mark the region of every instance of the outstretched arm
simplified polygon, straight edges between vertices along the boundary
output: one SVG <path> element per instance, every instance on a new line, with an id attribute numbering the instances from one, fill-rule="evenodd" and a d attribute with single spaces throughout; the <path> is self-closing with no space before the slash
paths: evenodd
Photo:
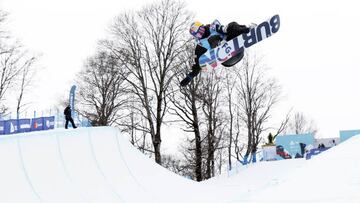
<path id="1" fill-rule="evenodd" d="M 191 68 L 192 68 L 192 70 L 191 72 L 187 74 L 186 78 L 183 79 L 180 84 L 181 86 L 185 86 L 191 82 L 191 80 L 199 74 L 201 70 L 201 68 L 199 64 L 199 60 L 200 56 L 206 52 L 208 50 L 203 47 L 199 45 L 197 45 L 195 49 L 195 54 L 194 63 Z"/>

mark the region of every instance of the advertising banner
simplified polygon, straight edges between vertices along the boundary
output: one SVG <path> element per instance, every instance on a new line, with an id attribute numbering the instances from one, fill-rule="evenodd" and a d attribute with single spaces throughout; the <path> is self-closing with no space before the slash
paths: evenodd
<path id="1" fill-rule="evenodd" d="M 5 133 L 5 121 L 0 121 L 0 135 L 6 134 Z"/>
<path id="2" fill-rule="evenodd" d="M 352 137 L 352 136 L 359 135 L 360 135 L 360 130 L 344 130 L 340 131 L 340 142 L 343 142 L 348 139 Z"/>
<path id="3" fill-rule="evenodd" d="M 23 133 L 33 131 L 45 130 L 54 129 L 55 127 L 55 116 L 52 116 L 48 117 L 42 117 L 30 119 L 12 119 L 0 121 L 0 135 L 4 135 L 18 133 Z"/>
<path id="4" fill-rule="evenodd" d="M 39 117 L 41 118 L 33 118 L 31 122 L 31 131 L 36 131 L 43 130 L 44 128 L 44 117 Z"/>
<path id="5" fill-rule="evenodd" d="M 304 148 L 308 145 L 314 145 L 314 137 L 313 135 L 309 133 L 310 134 L 285 135 L 280 135 L 276 137 L 277 152 L 281 157 L 286 158 L 299 158 L 304 156 L 304 152 L 305 152 Z"/>
<path id="6" fill-rule="evenodd" d="M 331 148 L 330 147 L 326 147 L 324 148 L 316 148 L 312 149 L 306 154 L 306 158 L 307 160 L 312 158 L 311 157 L 319 154 L 322 153 L 322 152 L 327 150 Z"/>
<path id="7" fill-rule="evenodd" d="M 18 132 L 18 125 L 17 127 L 18 120 L 16 119 L 9 119 L 11 120 L 7 120 L 5 121 L 4 130 L 4 134 L 13 134 Z"/>
<path id="8" fill-rule="evenodd" d="M 55 116 L 50 116 L 52 117 L 46 117 L 42 118 L 44 119 L 44 125 L 43 130 L 45 130 L 54 129 L 55 127 Z"/>
<path id="9" fill-rule="evenodd" d="M 18 122 L 18 133 L 29 132 L 31 131 L 31 119 L 19 119 Z"/>

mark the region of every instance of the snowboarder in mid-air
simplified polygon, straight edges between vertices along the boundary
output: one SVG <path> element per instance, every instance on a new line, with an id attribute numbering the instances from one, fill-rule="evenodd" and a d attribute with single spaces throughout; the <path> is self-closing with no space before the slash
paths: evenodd
<path id="1" fill-rule="evenodd" d="M 229 23 L 227 26 L 222 25 L 216 20 L 211 24 L 205 25 L 199 22 L 195 22 L 191 24 L 190 30 L 190 34 L 196 39 L 197 44 L 195 50 L 195 62 L 192 66 L 192 70 L 180 83 L 181 86 L 185 86 L 191 82 L 191 80 L 199 74 L 201 70 L 199 63 L 199 57 L 210 49 L 214 48 L 219 45 L 221 41 L 225 40 L 228 41 L 244 33 L 248 33 L 251 27 L 255 26 L 255 23 L 250 26 L 240 25 L 238 23 L 234 22 Z M 243 56 L 243 52 L 233 59 L 237 60 L 235 61 L 233 60 L 228 62 L 224 62 L 223 65 L 228 67 L 233 65 L 240 61 Z M 216 29 L 211 29 L 212 26 Z"/>

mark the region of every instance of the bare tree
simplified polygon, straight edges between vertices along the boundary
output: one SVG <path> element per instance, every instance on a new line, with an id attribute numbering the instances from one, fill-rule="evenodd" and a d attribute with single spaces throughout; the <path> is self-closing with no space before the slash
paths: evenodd
<path id="1" fill-rule="evenodd" d="M 228 127 L 228 162 L 229 170 L 233 169 L 232 168 L 232 147 L 234 142 L 234 138 L 235 132 L 234 134 L 235 117 L 236 111 L 235 113 L 234 107 L 233 98 L 236 81 L 233 73 L 229 71 L 226 74 L 225 79 L 225 83 L 226 97 L 229 120 Z"/>
<path id="2" fill-rule="evenodd" d="M 146 120 L 138 113 L 139 111 L 139 106 L 134 99 L 133 95 L 129 98 L 129 102 L 126 106 L 126 109 L 129 111 L 127 115 L 116 124 L 121 128 L 122 128 L 122 132 L 129 134 L 130 139 L 130 143 L 143 153 L 151 156 L 154 152 L 148 141 L 148 135 L 146 131 L 144 128 L 147 124 Z"/>
<path id="3" fill-rule="evenodd" d="M 2 23 L 5 21 L 6 17 L 7 13 L 6 15 L 6 12 L 0 9 L 0 23 Z M 0 28 L 1 32 L 3 32 L 2 28 L 1 30 Z M 1 24 L 0 25 L 0 27 L 3 27 Z"/>
<path id="4" fill-rule="evenodd" d="M 5 43 L 4 39 L 8 38 L 9 37 L 5 36 L 6 31 L 4 26 L 4 22 L 5 22 L 7 17 L 7 13 L 2 10 L 0 10 L 0 66 L 1 70 L 0 87 L 0 100 L 2 108 L 2 113 L 4 113 L 5 109 L 6 109 L 3 104 L 4 96 L 10 86 L 13 82 L 16 75 L 16 74 L 9 70 L 9 62 L 13 57 L 18 47 L 16 46 L 9 46 L 9 45 Z M 8 53 L 12 51 L 12 54 Z"/>
<path id="5" fill-rule="evenodd" d="M 247 146 L 244 158 L 247 163 L 250 154 L 253 159 L 256 157 L 257 148 L 261 139 L 261 133 L 269 129 L 266 125 L 266 123 L 269 119 L 271 115 L 271 111 L 275 105 L 279 100 L 280 92 L 280 88 L 274 79 L 267 79 L 265 74 L 264 67 L 260 65 L 260 60 L 256 58 L 252 59 L 248 56 L 243 59 L 243 63 L 242 67 L 238 69 L 238 77 L 239 83 L 237 87 L 238 95 L 238 102 L 241 112 L 241 119 L 244 123 L 247 129 Z"/>
<path id="6" fill-rule="evenodd" d="M 216 72 L 207 73 L 207 77 L 202 78 L 202 84 L 199 92 L 201 99 L 202 104 L 202 108 L 204 115 L 204 121 L 206 125 L 206 141 L 204 144 L 206 147 L 206 167 L 205 178 L 208 179 L 215 175 L 215 154 L 217 150 L 222 139 L 223 131 L 223 120 L 224 116 L 222 112 L 221 104 L 222 88 L 220 80 L 216 77 Z"/>
<path id="7" fill-rule="evenodd" d="M 119 16 L 116 20 L 111 28 L 113 39 L 105 42 L 104 45 L 112 51 L 124 65 L 124 66 L 130 73 L 129 77 L 126 77 L 127 82 L 131 85 L 133 94 L 136 95 L 143 109 L 139 113 L 147 120 L 148 125 L 144 126 L 151 137 L 154 149 L 156 163 L 161 164 L 161 129 L 168 106 L 166 95 L 174 75 L 172 70 L 179 67 L 183 62 L 178 60 L 179 54 L 183 51 L 185 42 L 184 33 L 186 33 L 191 16 L 185 8 L 184 3 L 168 0 L 163 1 L 146 6 L 141 11 L 134 13 L 126 13 Z"/>
<path id="8" fill-rule="evenodd" d="M 27 58 L 22 66 L 22 73 L 20 74 L 19 85 L 19 93 L 17 99 L 17 105 L 16 109 L 17 117 L 18 119 L 21 112 L 21 110 L 26 104 L 23 103 L 23 100 L 26 93 L 34 82 L 34 77 L 36 73 L 36 68 L 32 65 L 36 62 L 37 58 L 38 57 L 32 56 L 28 58 Z"/>
<path id="9" fill-rule="evenodd" d="M 4 11 L 0 9 L 0 55 L 6 50 L 3 50 L 4 43 L 3 40 L 7 38 L 8 38 L 7 33 L 7 32 L 4 25 L 6 21 L 8 14 Z"/>
<path id="10" fill-rule="evenodd" d="M 21 73 L 21 69 L 18 65 L 21 59 L 22 55 L 19 50 L 19 46 L 12 46 L 7 49 L 6 52 L 1 54 L 0 57 L 1 78 L 0 79 L 0 99 L 4 99 L 3 98 L 6 92 L 11 86 L 15 81 L 16 77 Z"/>
<path id="11" fill-rule="evenodd" d="M 162 166 L 175 173 L 186 177 L 194 178 L 191 169 L 188 164 L 184 163 L 181 159 L 175 158 L 174 156 L 170 155 L 163 155 L 163 162 Z"/>
<path id="12" fill-rule="evenodd" d="M 316 134 L 318 130 L 314 121 L 313 120 L 309 120 L 303 113 L 299 112 L 297 112 L 289 122 L 289 125 L 287 126 L 286 133 L 301 134 L 310 133 L 314 135 L 316 135 Z"/>
<path id="13" fill-rule="evenodd" d="M 172 104 L 169 108 L 171 114 L 176 115 L 185 126 L 184 131 L 194 133 L 194 138 L 188 140 L 189 144 L 186 148 L 189 153 L 194 155 L 186 155 L 193 160 L 186 160 L 188 167 L 192 169 L 195 175 L 192 175 L 196 181 L 203 181 L 202 159 L 203 151 L 202 145 L 202 141 L 200 129 L 200 125 L 199 110 L 201 106 L 201 102 L 198 97 L 198 88 L 200 84 L 200 77 L 194 79 L 186 88 L 182 88 L 178 91 L 175 90 L 179 87 L 179 83 L 182 78 L 188 71 L 188 67 L 191 67 L 191 60 L 193 53 L 194 46 L 188 43 L 186 50 L 180 56 L 182 61 L 186 61 L 186 65 L 185 65 L 176 72 L 176 79 L 173 86 L 170 87 L 174 90 L 170 92 L 168 97 Z"/>
<path id="14" fill-rule="evenodd" d="M 277 129 L 276 133 L 274 134 L 272 139 L 274 140 L 277 136 L 285 132 L 286 132 L 286 130 L 288 127 L 290 120 L 291 110 L 289 110 L 284 119 L 283 121 L 282 119 L 282 121 Z"/>
<path id="15" fill-rule="evenodd" d="M 243 160 L 242 151 L 246 148 L 246 144 L 243 144 L 247 141 L 244 141 L 242 136 L 241 135 L 241 128 L 242 124 L 241 117 L 240 113 L 237 113 L 235 114 L 236 116 L 234 128 L 236 131 L 234 135 L 234 149 L 235 157 L 238 162 L 242 162 Z M 236 111 L 238 112 L 238 110 Z"/>
<path id="16" fill-rule="evenodd" d="M 13 93 L 18 91 L 18 95 L 16 98 L 17 105 L 16 110 L 18 117 L 22 107 L 24 107 L 23 100 L 25 93 L 29 91 L 29 88 L 32 82 L 34 82 L 33 77 L 36 72 L 36 68 L 34 67 L 34 63 L 38 57 L 30 55 L 19 42 L 13 39 L 8 34 L 8 33 L 4 27 L 4 23 L 6 20 L 8 14 L 0 9 L 0 115 L 4 114 L 8 108 L 4 103 L 7 93 L 11 92 Z"/>
<path id="17" fill-rule="evenodd" d="M 173 106 L 170 107 L 170 112 L 178 117 L 185 125 L 184 131 L 187 132 L 193 133 L 194 137 L 189 136 L 183 145 L 184 167 L 193 171 L 191 177 L 198 181 L 212 177 L 218 172 L 221 172 L 221 168 L 223 163 L 222 159 L 223 139 L 222 139 L 224 128 L 224 115 L 221 106 L 222 98 L 221 100 L 222 84 L 215 72 L 209 72 L 202 76 L 201 75 L 193 80 L 188 86 L 180 89 L 180 91 L 174 91 L 168 96 Z M 194 49 L 190 46 L 184 54 L 183 60 L 189 63 Z M 182 74 L 177 74 L 177 83 L 182 77 L 186 73 L 187 69 L 181 69 L 183 70 Z M 188 64 L 184 67 L 191 67 L 191 64 Z"/>
<path id="18" fill-rule="evenodd" d="M 22 105 L 23 98 L 25 91 L 29 90 L 28 88 L 31 82 L 33 82 L 33 76 L 35 75 L 29 73 L 35 73 L 35 68 L 33 64 L 36 60 L 36 56 L 29 56 L 28 51 L 24 50 L 22 46 L 16 41 L 15 44 L 9 45 L 4 45 L 1 49 L 3 50 L 0 56 L 0 101 L 3 102 L 6 98 L 6 94 L 10 91 L 8 90 L 15 91 L 19 88 L 19 94 L 17 98 L 17 113 L 19 113 Z M 4 104 L 2 104 L 4 111 Z"/>
<path id="19" fill-rule="evenodd" d="M 93 126 L 105 126 L 114 124 L 120 118 L 118 113 L 125 105 L 127 101 L 127 89 L 125 82 L 126 71 L 115 57 L 109 53 L 104 51 L 100 51 L 94 56 L 89 58 L 83 70 L 78 74 L 79 92 L 80 96 L 79 103 L 81 103 L 82 109 L 80 109 L 80 113 L 89 119 Z"/>

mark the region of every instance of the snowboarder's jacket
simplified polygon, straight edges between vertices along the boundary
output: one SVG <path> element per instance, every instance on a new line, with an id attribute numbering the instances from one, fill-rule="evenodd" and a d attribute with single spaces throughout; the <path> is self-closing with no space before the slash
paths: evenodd
<path id="1" fill-rule="evenodd" d="M 208 49 L 215 48 L 218 44 L 219 42 L 223 40 L 225 36 L 225 32 L 220 32 L 214 30 L 210 29 L 211 24 L 209 24 L 205 26 L 205 32 L 202 37 L 203 38 L 196 40 L 199 42 L 198 43 L 195 49 L 195 63 L 192 67 L 192 72 L 190 73 L 192 77 L 194 77 L 198 75 L 201 69 L 199 63 L 199 59 L 202 54 L 206 53 Z"/>
<path id="2" fill-rule="evenodd" d="M 251 30 L 247 26 L 243 25 L 239 25 L 238 23 L 234 22 L 229 23 L 227 26 L 220 25 L 218 21 L 214 21 L 215 25 L 211 25 L 210 24 L 203 26 L 205 27 L 205 31 L 201 38 L 196 40 L 198 43 L 195 49 L 195 54 L 194 65 L 192 66 L 192 70 L 187 76 L 181 83 L 182 87 L 186 85 L 195 77 L 200 73 L 201 69 L 199 63 L 199 59 L 202 54 L 206 53 L 208 49 L 212 49 L 219 45 L 222 40 L 230 40 L 243 33 L 247 33 Z M 215 30 L 211 29 L 211 26 L 215 26 Z"/>

